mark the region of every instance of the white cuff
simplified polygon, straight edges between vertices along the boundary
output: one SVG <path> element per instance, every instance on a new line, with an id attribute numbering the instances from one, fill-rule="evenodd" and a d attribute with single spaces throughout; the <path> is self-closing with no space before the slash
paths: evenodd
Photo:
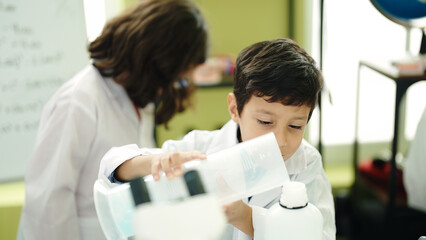
<path id="1" fill-rule="evenodd" d="M 100 173 L 104 176 L 98 176 L 103 179 L 104 179 L 109 177 L 113 171 L 124 162 L 137 156 L 142 155 L 150 155 L 160 153 L 163 151 L 161 149 L 151 148 L 140 148 L 135 144 L 130 144 L 120 147 L 114 147 L 109 150 L 104 156 L 101 162 Z"/>

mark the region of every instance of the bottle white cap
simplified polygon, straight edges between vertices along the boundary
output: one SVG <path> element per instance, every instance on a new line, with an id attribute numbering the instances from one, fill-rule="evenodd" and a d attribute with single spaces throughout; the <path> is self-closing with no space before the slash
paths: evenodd
<path id="1" fill-rule="evenodd" d="M 286 208 L 301 208 L 306 206 L 308 202 L 308 199 L 305 184 L 300 182 L 290 181 L 289 182 L 285 182 L 282 187 L 282 193 L 280 201 L 281 206 L 285 207 Z"/>

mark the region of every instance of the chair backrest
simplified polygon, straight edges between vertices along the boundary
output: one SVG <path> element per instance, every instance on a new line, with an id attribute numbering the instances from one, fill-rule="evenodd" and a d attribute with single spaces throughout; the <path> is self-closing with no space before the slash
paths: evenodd
<path id="1" fill-rule="evenodd" d="M 134 215 L 135 208 L 131 194 L 129 184 L 125 184 L 118 186 L 110 187 L 112 186 L 103 180 L 99 179 L 94 183 L 94 201 L 97 214 L 100 224 L 106 237 L 111 240 L 120 239 L 126 239 L 134 235 L 132 227 L 133 213 Z"/>

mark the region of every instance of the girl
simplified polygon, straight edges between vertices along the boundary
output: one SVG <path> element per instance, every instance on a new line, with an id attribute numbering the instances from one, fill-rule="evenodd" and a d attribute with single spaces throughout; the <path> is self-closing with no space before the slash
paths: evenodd
<path id="1" fill-rule="evenodd" d="M 140 146 L 155 147 L 153 132 L 155 124 L 166 124 L 176 113 L 184 110 L 188 103 L 192 87 L 181 80 L 194 68 L 205 61 L 207 49 L 207 31 L 206 24 L 198 8 L 192 3 L 186 0 L 144 0 L 133 8 L 114 18 L 106 24 L 101 35 L 88 46 L 92 63 L 64 84 L 45 105 L 42 115 L 34 152 L 27 165 L 26 178 L 26 197 L 20 224 L 19 239 L 105 239 L 97 218 L 93 198 L 93 186 L 97 176 L 101 158 L 111 147 L 137 142 Z M 158 108 L 154 109 L 154 103 L 158 103 Z"/>

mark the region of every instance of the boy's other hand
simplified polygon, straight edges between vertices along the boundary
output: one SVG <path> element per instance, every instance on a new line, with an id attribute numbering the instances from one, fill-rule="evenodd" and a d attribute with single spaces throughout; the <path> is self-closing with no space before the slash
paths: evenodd
<path id="1" fill-rule="evenodd" d="M 224 211 L 227 218 L 228 222 L 245 233 L 251 237 L 253 237 L 254 233 L 254 231 L 252 223 L 252 208 L 240 200 L 239 201 L 233 202 L 229 204 L 223 205 L 222 208 Z"/>
<path id="2" fill-rule="evenodd" d="M 186 162 L 193 160 L 206 160 L 206 155 L 199 151 L 190 151 L 188 152 L 173 152 L 155 155 L 152 155 L 151 166 L 151 173 L 155 181 L 157 181 L 161 178 L 159 174 L 160 170 L 164 171 L 166 177 L 170 180 L 178 176 L 182 176 L 182 169 L 181 165 Z"/>

